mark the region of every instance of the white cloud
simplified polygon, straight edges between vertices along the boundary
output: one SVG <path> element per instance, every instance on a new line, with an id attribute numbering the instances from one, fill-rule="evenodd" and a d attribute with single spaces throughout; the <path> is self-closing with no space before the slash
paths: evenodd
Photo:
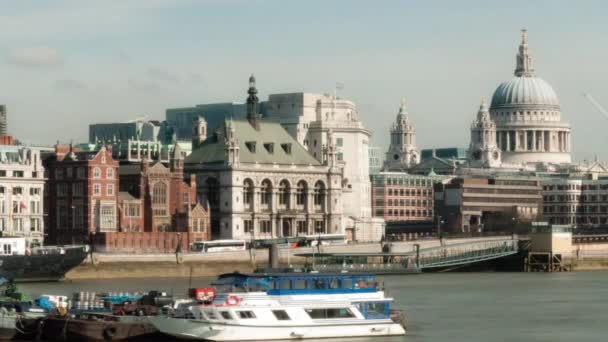
<path id="1" fill-rule="evenodd" d="M 58 51 L 48 47 L 41 46 L 37 47 L 30 47 L 11 49 L 6 56 L 6 62 L 23 67 L 30 67 L 53 68 L 58 67 L 64 64 L 64 59 Z"/>

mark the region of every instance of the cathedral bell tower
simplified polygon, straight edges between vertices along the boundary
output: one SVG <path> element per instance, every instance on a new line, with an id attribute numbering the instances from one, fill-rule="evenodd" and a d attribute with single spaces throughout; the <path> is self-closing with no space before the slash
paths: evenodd
<path id="1" fill-rule="evenodd" d="M 259 123 L 261 116 L 259 113 L 259 100 L 257 94 L 256 81 L 254 75 L 251 75 L 249 79 L 248 97 L 246 101 L 247 110 L 246 117 L 250 124 L 257 130 L 259 129 Z"/>
<path id="2" fill-rule="evenodd" d="M 496 125 L 492 119 L 491 119 L 488 107 L 484 99 L 483 98 L 476 118 L 471 125 L 471 139 L 468 158 L 471 166 L 474 167 L 499 167 L 501 164 L 501 152 L 496 143 Z"/>
<path id="3" fill-rule="evenodd" d="M 206 140 L 207 136 L 207 123 L 204 117 L 198 117 L 194 122 L 193 128 L 192 145 L 192 150 L 194 150 L 201 146 L 204 141 Z"/>
<path id="4" fill-rule="evenodd" d="M 404 171 L 420 162 L 420 152 L 415 141 L 415 130 L 407 112 L 404 99 L 402 100 L 398 115 L 397 114 L 396 120 L 391 129 L 391 142 L 388 150 L 386 154 L 384 169 L 387 171 Z"/>

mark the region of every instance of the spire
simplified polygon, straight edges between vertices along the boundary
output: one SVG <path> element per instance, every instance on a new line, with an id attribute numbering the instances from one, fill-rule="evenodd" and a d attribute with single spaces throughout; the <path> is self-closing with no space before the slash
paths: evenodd
<path id="1" fill-rule="evenodd" d="M 519 52 L 516 58 L 517 63 L 514 75 L 518 77 L 530 77 L 534 76 L 534 71 L 531 54 L 529 54 L 527 42 L 527 30 L 522 28 L 522 39 L 521 43 L 519 47 Z"/>
<path id="2" fill-rule="evenodd" d="M 260 114 L 259 113 L 259 100 L 257 96 L 256 81 L 254 75 L 252 74 L 249 79 L 249 86 L 248 93 L 249 95 L 247 99 L 247 119 L 254 128 L 258 129 L 259 127 Z"/>
<path id="3" fill-rule="evenodd" d="M 485 100 L 486 99 L 482 97 L 480 107 L 478 113 L 478 120 L 488 120 L 490 117 L 488 106 Z"/>
<path id="4" fill-rule="evenodd" d="M 406 107 L 405 98 L 402 98 L 401 101 L 399 111 L 399 115 L 403 115 L 407 116 L 408 114 Z"/>

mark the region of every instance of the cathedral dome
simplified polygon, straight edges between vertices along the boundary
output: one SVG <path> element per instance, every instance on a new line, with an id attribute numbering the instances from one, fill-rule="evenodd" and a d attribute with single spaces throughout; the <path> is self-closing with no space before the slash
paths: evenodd
<path id="1" fill-rule="evenodd" d="M 492 97 L 491 108 L 494 109 L 506 107 L 511 107 L 523 105 L 529 105 L 546 107 L 555 109 L 559 109 L 559 103 L 558 98 L 554 90 L 547 82 L 540 78 L 527 76 L 514 76 L 511 80 L 504 82 L 497 87 Z"/>

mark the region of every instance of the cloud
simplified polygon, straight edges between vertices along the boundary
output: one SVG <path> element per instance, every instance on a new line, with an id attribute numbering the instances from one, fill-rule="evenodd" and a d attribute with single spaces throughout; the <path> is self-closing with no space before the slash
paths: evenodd
<path id="1" fill-rule="evenodd" d="M 150 92 L 154 92 L 154 93 L 158 92 L 162 89 L 161 88 L 158 83 L 139 79 L 128 79 L 128 84 L 130 88 L 137 91 L 149 93 Z"/>
<path id="2" fill-rule="evenodd" d="M 78 80 L 72 79 L 60 79 L 55 81 L 54 85 L 56 89 L 65 90 L 83 90 L 87 88 L 87 85 L 83 82 Z"/>
<path id="3" fill-rule="evenodd" d="M 147 76 L 154 80 L 165 82 L 175 83 L 179 83 L 180 81 L 180 77 L 174 73 L 173 73 L 166 69 L 159 67 L 150 67 L 147 71 Z"/>
<path id="4" fill-rule="evenodd" d="M 7 53 L 6 60 L 9 63 L 20 66 L 25 67 L 56 68 L 64 64 L 64 59 L 57 50 L 47 47 L 39 46 L 41 47 L 32 47 L 18 48 L 11 50 Z"/>

